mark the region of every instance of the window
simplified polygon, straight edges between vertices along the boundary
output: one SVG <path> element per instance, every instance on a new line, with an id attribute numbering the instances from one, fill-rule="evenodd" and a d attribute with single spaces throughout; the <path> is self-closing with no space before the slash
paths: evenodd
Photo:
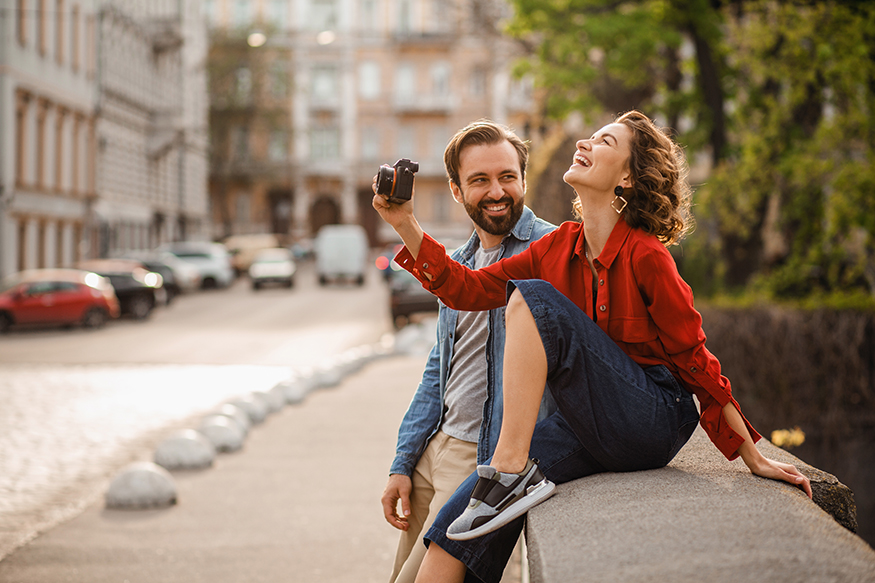
<path id="1" fill-rule="evenodd" d="M 312 0 L 310 19 L 312 29 L 318 31 L 334 30 L 337 26 L 338 22 L 338 18 L 336 0 Z"/>
<path id="2" fill-rule="evenodd" d="M 418 158 L 416 151 L 416 137 L 414 129 L 409 126 L 400 126 L 398 129 L 397 157 L 414 159 Z"/>
<path id="3" fill-rule="evenodd" d="M 28 150 L 30 145 L 27 139 L 28 134 L 27 130 L 29 117 L 28 112 L 30 108 L 31 100 L 29 95 L 18 90 L 16 104 L 16 185 L 24 185 L 29 183 L 27 173 Z"/>
<path id="4" fill-rule="evenodd" d="M 47 0 L 35 0 L 36 4 L 37 34 L 37 47 L 40 55 L 43 56 L 47 53 L 46 22 L 47 13 L 46 6 Z"/>
<path id="5" fill-rule="evenodd" d="M 46 138 L 45 134 L 46 130 L 46 119 L 48 111 L 48 103 L 41 99 L 37 101 L 36 150 L 36 175 L 35 184 L 38 189 L 42 189 L 44 185 L 44 178 L 46 151 Z"/>
<path id="6" fill-rule="evenodd" d="M 398 66 L 396 76 L 396 96 L 400 101 L 405 102 L 412 101 L 415 95 L 415 69 L 410 63 L 403 63 Z"/>
<path id="7" fill-rule="evenodd" d="M 411 33 L 412 29 L 412 9 L 410 0 L 398 0 L 398 20 L 397 27 L 398 33 L 403 35 Z"/>
<path id="8" fill-rule="evenodd" d="M 55 7 L 55 38 L 56 60 L 58 64 L 63 64 L 64 60 L 64 34 L 65 22 L 64 18 L 65 12 L 64 0 L 56 0 Z"/>
<path id="9" fill-rule="evenodd" d="M 26 32 L 27 26 L 28 0 L 18 0 L 17 4 L 18 8 L 17 15 L 17 35 L 19 44 L 23 47 L 25 47 L 27 43 L 27 36 Z"/>
<path id="10" fill-rule="evenodd" d="M 267 7 L 267 20 L 282 30 L 289 28 L 288 9 L 288 0 L 270 0 L 270 1 Z"/>
<path id="11" fill-rule="evenodd" d="M 78 72 L 80 64 L 80 10 L 79 5 L 74 4 L 71 9 L 71 65 L 74 72 Z"/>
<path id="12" fill-rule="evenodd" d="M 204 0 L 203 7 L 203 16 L 209 28 L 215 26 L 217 20 L 216 17 L 216 7 L 215 0 Z"/>
<path id="13" fill-rule="evenodd" d="M 364 31 L 369 32 L 377 32 L 377 15 L 376 0 L 361 0 L 361 14 L 360 23 Z"/>
<path id="14" fill-rule="evenodd" d="M 269 73 L 271 95 L 277 99 L 282 99 L 288 95 L 289 77 L 285 62 L 277 60 L 271 63 Z"/>
<path id="15" fill-rule="evenodd" d="M 237 27 L 242 27 L 247 25 L 251 22 L 250 0 L 235 0 L 233 19 L 233 25 Z"/>
<path id="16" fill-rule="evenodd" d="M 360 150 L 362 160 L 369 161 L 378 160 L 381 152 L 380 145 L 380 136 L 378 127 L 363 127 L 361 130 L 361 145 Z"/>
<path id="17" fill-rule="evenodd" d="M 446 126 L 436 126 L 431 133 L 431 152 L 429 153 L 429 157 L 435 160 L 442 160 L 444 151 L 452 135 Z"/>
<path id="18" fill-rule="evenodd" d="M 450 78 L 451 72 L 450 65 L 445 62 L 434 63 L 431 69 L 432 85 L 432 95 L 443 97 L 449 95 L 450 89 Z"/>
<path id="19" fill-rule="evenodd" d="M 445 0 L 430 0 L 431 20 L 431 26 L 435 32 L 449 32 L 451 29 L 452 19 L 454 7 L 453 3 L 445 3 Z"/>
<path id="20" fill-rule="evenodd" d="M 359 67 L 359 94 L 362 99 L 372 100 L 380 97 L 381 82 L 380 75 L 380 68 L 378 63 L 373 61 L 363 61 Z"/>
<path id="21" fill-rule="evenodd" d="M 286 160 L 287 156 L 287 139 L 286 132 L 281 130 L 273 130 L 270 135 L 270 138 L 268 150 L 268 156 L 271 161 L 278 162 Z"/>
<path id="22" fill-rule="evenodd" d="M 251 215 L 250 211 L 251 207 L 251 202 L 249 193 L 237 193 L 236 200 L 236 222 L 241 225 L 249 224 Z"/>
<path id="23" fill-rule="evenodd" d="M 339 158 L 340 149 L 339 130 L 336 128 L 316 128 L 311 131 L 311 158 L 315 160 L 330 160 Z"/>
<path id="24" fill-rule="evenodd" d="M 237 101 L 241 103 L 249 103 L 251 97 L 252 83 L 252 78 L 251 71 L 246 67 L 239 67 L 235 73 L 235 96 Z"/>
<path id="25" fill-rule="evenodd" d="M 485 67 L 475 67 L 471 73 L 469 81 L 469 91 L 472 97 L 481 97 L 486 95 L 487 81 L 487 72 Z"/>
<path id="26" fill-rule="evenodd" d="M 248 160 L 249 156 L 249 130 L 244 126 L 239 126 L 234 129 L 232 140 L 233 154 L 232 154 L 235 160 L 242 161 Z"/>
<path id="27" fill-rule="evenodd" d="M 324 101 L 332 102 L 337 100 L 339 91 L 338 86 L 338 76 L 337 69 L 332 66 L 317 66 L 312 71 L 311 97 L 316 103 Z"/>

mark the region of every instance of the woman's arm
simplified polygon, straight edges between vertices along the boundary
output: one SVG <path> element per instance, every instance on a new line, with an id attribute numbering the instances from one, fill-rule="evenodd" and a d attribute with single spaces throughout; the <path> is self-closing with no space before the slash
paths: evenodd
<path id="1" fill-rule="evenodd" d="M 728 423 L 738 434 L 742 436 L 745 440 L 738 449 L 738 453 L 752 473 L 759 476 L 787 482 L 799 487 L 811 498 L 812 492 L 809 479 L 803 475 L 795 466 L 764 457 L 754 444 L 740 413 L 732 402 L 723 407 L 723 413 Z"/>
<path id="2" fill-rule="evenodd" d="M 423 230 L 413 214 L 413 196 L 408 202 L 401 204 L 394 204 L 389 202 L 386 197 L 375 193 L 371 204 L 380 215 L 382 219 L 391 225 L 401 238 L 408 250 L 415 259 L 418 255 L 424 234 Z"/>

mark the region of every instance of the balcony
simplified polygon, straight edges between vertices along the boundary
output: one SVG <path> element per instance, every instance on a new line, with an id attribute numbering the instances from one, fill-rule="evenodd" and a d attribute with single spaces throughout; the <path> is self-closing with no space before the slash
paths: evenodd
<path id="1" fill-rule="evenodd" d="M 171 16 L 167 17 L 155 18 L 148 21 L 145 26 L 147 33 L 151 39 L 153 51 L 157 54 L 178 49 L 182 46 L 184 39 L 181 30 L 180 22 L 178 17 Z"/>
<path id="2" fill-rule="evenodd" d="M 449 114 L 453 109 L 455 105 L 455 100 L 452 95 L 415 95 L 413 96 L 395 96 L 393 100 L 393 105 L 396 113 L 401 114 Z"/>

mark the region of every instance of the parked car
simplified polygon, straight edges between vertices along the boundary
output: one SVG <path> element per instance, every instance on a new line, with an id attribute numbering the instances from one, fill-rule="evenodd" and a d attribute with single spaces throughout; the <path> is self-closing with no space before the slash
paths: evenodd
<path id="1" fill-rule="evenodd" d="M 330 281 L 351 280 L 360 285 L 364 284 L 369 248 L 367 237 L 364 228 L 359 225 L 326 225 L 319 230 L 315 243 L 316 266 L 318 278 L 320 285 L 325 285 Z"/>
<path id="2" fill-rule="evenodd" d="M 393 263 L 394 258 L 403 247 L 403 243 L 394 243 L 386 246 L 381 250 L 375 261 L 375 265 L 387 282 L 391 282 L 393 267 L 398 268 Z"/>
<path id="3" fill-rule="evenodd" d="M 233 235 L 225 239 L 223 243 L 231 258 L 231 263 L 237 276 L 247 273 L 251 264 L 258 252 L 265 249 L 276 248 L 280 246 L 280 241 L 278 236 L 274 234 L 251 234 L 247 235 Z"/>
<path id="4" fill-rule="evenodd" d="M 78 268 L 92 271 L 106 278 L 111 282 L 120 305 L 122 315 L 129 315 L 138 320 L 146 319 L 151 313 L 155 306 L 166 304 L 166 291 L 163 286 L 163 279 L 161 274 L 146 270 L 139 261 L 118 259 L 95 259 L 82 262 L 78 264 Z"/>
<path id="5" fill-rule="evenodd" d="M 216 243 L 190 241 L 173 243 L 159 247 L 159 251 L 166 251 L 198 268 L 201 276 L 201 288 L 223 288 L 229 286 L 233 281 L 235 277 L 229 254 L 224 245 Z"/>
<path id="6" fill-rule="evenodd" d="M 409 320 L 412 315 L 422 313 L 437 312 L 439 306 L 436 296 L 423 288 L 421 283 L 410 273 L 397 265 L 392 265 L 388 270 L 388 276 L 390 292 L 390 304 L 392 320 L 396 328 L 402 328 Z"/>
<path id="7" fill-rule="evenodd" d="M 88 328 L 101 328 L 110 318 L 117 318 L 120 312 L 119 304 L 113 288 L 109 281 L 93 272 L 71 269 L 40 269 L 25 271 L 12 275 L 0 282 L 0 332 L 5 332 L 12 326 L 61 324 L 66 325 L 80 324 Z"/>
<path id="8" fill-rule="evenodd" d="M 257 290 L 268 284 L 280 284 L 289 288 L 293 287 L 296 265 L 293 260 L 291 251 L 285 248 L 278 247 L 259 251 L 254 257 L 248 271 L 253 290 Z"/>
<path id="9" fill-rule="evenodd" d="M 158 273 L 162 276 L 168 304 L 178 295 L 199 289 L 201 285 L 201 278 L 200 271 L 192 264 L 178 258 L 169 252 L 145 251 L 141 252 L 128 252 L 120 258 L 125 259 L 130 259 L 139 261 L 145 269 Z"/>

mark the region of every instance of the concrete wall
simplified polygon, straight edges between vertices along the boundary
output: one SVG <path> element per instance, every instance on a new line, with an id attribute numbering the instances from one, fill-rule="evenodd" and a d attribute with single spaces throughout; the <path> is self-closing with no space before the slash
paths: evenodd
<path id="1" fill-rule="evenodd" d="M 758 447 L 766 456 L 795 464 L 811 479 L 815 502 L 790 485 L 753 476 L 739 459 L 730 463 L 717 451 L 700 428 L 667 468 L 642 472 L 599 474 L 557 486 L 557 494 L 528 513 L 527 538 L 531 580 L 536 583 L 566 583 L 578 581 L 618 582 L 706 582 L 710 583 L 828 581 L 861 583 L 875 581 L 875 551 L 846 527 L 855 525 L 853 495 L 831 475 L 823 473 L 762 439 Z"/>

